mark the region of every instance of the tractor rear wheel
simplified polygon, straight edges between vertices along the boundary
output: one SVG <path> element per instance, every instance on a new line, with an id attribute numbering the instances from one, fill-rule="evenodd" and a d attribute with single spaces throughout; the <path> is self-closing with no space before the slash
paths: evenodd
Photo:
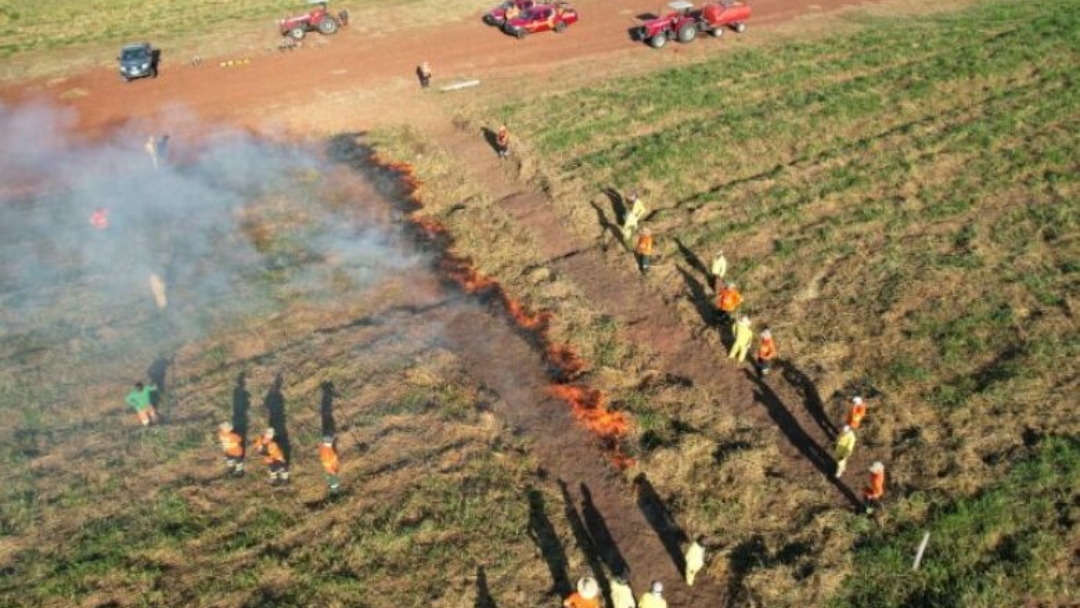
<path id="1" fill-rule="evenodd" d="M 687 43 L 691 42 L 695 39 L 697 32 L 697 28 L 695 22 L 688 22 L 683 24 L 678 31 L 678 40 L 682 43 Z"/>
<path id="2" fill-rule="evenodd" d="M 746 29 L 746 24 L 741 22 L 740 22 L 736 24 L 734 28 L 737 33 L 743 33 Z"/>
<path id="3" fill-rule="evenodd" d="M 563 33 L 566 29 L 566 21 L 560 21 L 555 24 L 553 29 L 557 33 Z"/>
<path id="4" fill-rule="evenodd" d="M 338 30 L 338 22 L 331 16 L 327 15 L 322 19 L 318 25 L 318 29 L 321 34 L 329 36 L 335 34 Z"/>
<path id="5" fill-rule="evenodd" d="M 296 26 L 291 29 L 288 34 L 293 40 L 300 41 L 305 37 L 306 33 L 306 29 L 302 26 Z"/>
<path id="6" fill-rule="evenodd" d="M 660 32 L 649 39 L 649 45 L 655 49 L 659 49 L 665 46 L 667 41 L 667 37 L 666 32 Z"/>

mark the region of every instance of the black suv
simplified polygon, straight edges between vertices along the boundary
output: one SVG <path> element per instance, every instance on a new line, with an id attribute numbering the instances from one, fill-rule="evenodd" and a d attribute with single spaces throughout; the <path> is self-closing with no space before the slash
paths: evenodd
<path id="1" fill-rule="evenodd" d="M 122 49 L 118 59 L 120 75 L 127 81 L 134 79 L 148 76 L 153 78 L 157 78 L 157 67 L 159 55 L 159 51 L 155 49 L 148 43 L 127 44 Z"/>

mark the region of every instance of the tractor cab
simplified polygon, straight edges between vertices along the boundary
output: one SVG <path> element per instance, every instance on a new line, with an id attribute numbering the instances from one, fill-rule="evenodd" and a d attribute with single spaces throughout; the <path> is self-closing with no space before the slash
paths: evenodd
<path id="1" fill-rule="evenodd" d="M 667 4 L 667 5 L 675 14 L 686 15 L 694 8 L 694 4 L 686 0 L 676 0 Z"/>

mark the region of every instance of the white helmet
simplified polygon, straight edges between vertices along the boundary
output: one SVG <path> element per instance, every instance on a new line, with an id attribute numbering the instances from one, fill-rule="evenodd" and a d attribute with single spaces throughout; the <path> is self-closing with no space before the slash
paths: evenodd
<path id="1" fill-rule="evenodd" d="M 270 427 L 264 431 L 263 436 L 269 439 L 271 439 L 275 437 L 275 431 L 273 427 Z"/>
<path id="2" fill-rule="evenodd" d="M 852 402 L 857 405 L 858 405 L 863 403 L 863 399 L 859 396 L 855 396 L 854 398 L 853 396 Z"/>
<path id="3" fill-rule="evenodd" d="M 592 577 L 583 577 L 577 581 L 577 592 L 585 599 L 596 599 L 599 595 L 599 586 L 597 581 Z"/>
<path id="4" fill-rule="evenodd" d="M 663 585 L 661 581 L 656 580 L 651 583 L 651 593 L 658 595 L 662 594 L 663 590 Z"/>
<path id="5" fill-rule="evenodd" d="M 231 432 L 234 428 L 232 424 L 226 421 L 219 424 L 219 430 L 223 432 Z"/>

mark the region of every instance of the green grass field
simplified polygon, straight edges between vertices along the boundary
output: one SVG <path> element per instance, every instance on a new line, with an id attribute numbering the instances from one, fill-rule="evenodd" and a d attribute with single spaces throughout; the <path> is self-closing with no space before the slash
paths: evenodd
<path id="1" fill-rule="evenodd" d="M 592 377 L 634 415 L 642 468 L 670 493 L 680 520 L 721 537 L 725 546 L 710 572 L 733 581 L 734 602 L 756 600 L 772 605 L 863 605 L 879 591 L 891 605 L 1021 605 L 1030 599 L 1053 606 L 1076 594 L 1076 468 L 1051 470 L 1046 461 L 1074 461 L 1080 332 L 1075 317 L 1080 289 L 1079 99 L 1073 81 L 1080 67 L 1080 15 L 1070 1 L 1033 3 L 990 2 L 925 16 L 850 13 L 836 31 L 733 50 L 684 66 L 460 113 L 463 126 L 507 122 L 517 137 L 521 171 L 553 194 L 553 204 L 581 238 L 603 240 L 593 207 L 609 208 L 603 188 L 643 189 L 666 264 L 654 270 L 648 282 L 678 305 L 685 324 L 703 326 L 676 240 L 703 261 L 723 247 L 758 326 L 770 325 L 786 358 L 809 374 L 834 421 L 842 418 L 845 399 L 856 392 L 872 398 L 871 425 L 860 435 L 862 450 L 889 465 L 891 505 L 878 528 L 829 510 L 814 487 L 777 481 L 770 470 L 777 439 L 722 411 L 724 397 L 668 387 L 641 393 L 619 380 L 644 370 L 631 344 L 614 350 L 600 310 L 578 297 L 574 286 L 535 279 L 543 260 L 508 229 L 504 210 L 472 191 L 451 160 L 417 143 L 415 133 L 387 135 L 386 147 L 416 161 L 436 213 L 452 225 L 461 247 L 536 307 L 555 310 L 561 337 L 579 342 L 586 357 L 603 360 Z M 938 532 L 922 575 L 886 583 L 887 556 L 908 555 L 926 525 Z M 1012 508 L 1054 483 L 1061 489 L 1031 511 Z M 1061 516 L 1053 536 L 1032 533 L 1054 509 Z M 946 556 L 969 551 L 964 561 Z"/>

